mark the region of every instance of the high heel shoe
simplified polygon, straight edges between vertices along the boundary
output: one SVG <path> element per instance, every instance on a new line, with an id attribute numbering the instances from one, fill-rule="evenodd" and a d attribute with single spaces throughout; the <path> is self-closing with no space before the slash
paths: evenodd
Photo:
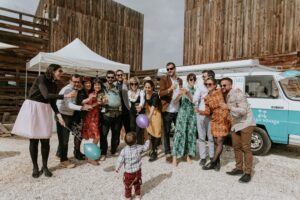
<path id="1" fill-rule="evenodd" d="M 212 161 L 210 162 L 206 165 L 205 165 L 201 168 L 204 170 L 208 170 L 215 169 L 216 165 L 216 162 Z"/>

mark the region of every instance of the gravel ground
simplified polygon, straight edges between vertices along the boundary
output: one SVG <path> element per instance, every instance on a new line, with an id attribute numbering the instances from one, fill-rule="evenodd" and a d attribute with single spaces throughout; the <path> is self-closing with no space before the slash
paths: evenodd
<path id="1" fill-rule="evenodd" d="M 220 172 L 211 171 L 203 171 L 198 164 L 199 160 L 194 160 L 192 165 L 182 161 L 176 168 L 166 163 L 161 152 L 159 160 L 153 163 L 149 163 L 147 155 L 143 157 L 143 185 L 142 187 L 143 199 L 167 199 L 177 200 L 190 199 L 246 199 L 265 200 L 270 199 L 287 200 L 291 199 L 300 200 L 300 147 L 288 147 L 280 145 L 276 145 L 271 150 L 270 154 L 265 157 L 254 157 L 254 175 L 252 181 L 248 184 L 242 184 L 238 183 L 238 177 L 230 177 L 224 173 L 230 170 L 234 167 L 234 155 L 231 147 L 225 147 L 221 160 L 221 168 Z M 118 174 L 114 172 L 114 164 L 117 157 L 109 157 L 105 162 L 101 162 L 100 166 L 93 166 L 83 161 L 79 162 L 71 158 L 78 166 L 73 169 L 65 169 L 60 166 L 58 161 L 55 156 L 55 152 L 57 145 L 57 136 L 53 135 L 51 139 L 51 149 L 49 161 L 49 167 L 53 172 L 54 176 L 50 178 L 42 176 L 36 180 L 31 177 L 31 172 L 32 168 L 28 148 L 28 141 L 16 137 L 6 138 L 0 138 L 0 199 L 76 199 L 94 199 L 109 200 L 122 199 L 123 190 L 122 175 L 123 170 Z M 72 156 L 73 145 L 70 141 L 69 155 Z M 39 154 L 39 163 L 41 163 L 41 157 Z"/>

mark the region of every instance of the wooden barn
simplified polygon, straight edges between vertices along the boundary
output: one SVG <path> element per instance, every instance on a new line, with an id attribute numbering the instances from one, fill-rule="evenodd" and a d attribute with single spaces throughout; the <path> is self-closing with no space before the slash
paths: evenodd
<path id="1" fill-rule="evenodd" d="M 300 60 L 296 53 L 300 50 L 300 0 L 185 0 L 184 50 L 183 65 L 210 63 L 233 60 L 254 58 L 259 59 L 261 64 L 280 67 L 284 69 L 300 69 Z"/>
<path id="2" fill-rule="evenodd" d="M 142 64 L 143 36 L 143 15 L 133 10 L 111 0 L 41 0 L 37 10 L 36 15 L 32 15 L 0 7 L 0 41 L 17 47 L 6 49 L 0 49 L 0 120 L 5 111 L 13 114 L 17 113 L 24 100 L 25 92 L 25 63 L 41 51 L 50 52 L 58 50 L 78 37 L 90 48 L 104 57 L 122 63 L 130 64 L 132 72 L 141 70 Z M 37 74 L 28 72 L 28 90 Z"/>
<path id="3" fill-rule="evenodd" d="M 63 47 L 77 38 L 84 42 L 89 48 L 108 59 L 123 63 L 130 64 L 133 71 L 142 69 L 143 32 L 144 18 L 142 14 L 124 6 L 111 0 L 40 0 L 36 15 L 42 17 L 52 19 L 51 35 L 49 47 L 50 47 L 50 51 L 55 51 Z"/>

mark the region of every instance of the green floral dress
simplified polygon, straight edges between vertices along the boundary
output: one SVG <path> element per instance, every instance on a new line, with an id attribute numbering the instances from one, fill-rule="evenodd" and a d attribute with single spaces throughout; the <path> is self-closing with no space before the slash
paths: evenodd
<path id="1" fill-rule="evenodd" d="M 185 156 L 183 155 L 188 155 L 192 157 L 194 157 L 196 153 L 196 136 L 197 132 L 196 121 L 196 116 L 194 110 L 194 106 L 192 102 L 186 96 L 182 96 L 181 99 L 181 105 L 178 114 L 176 122 L 174 138 L 174 142 L 172 150 L 172 155 L 177 157 L 178 158 Z M 195 90 L 193 87 L 189 87 L 189 91 L 192 96 L 193 96 Z"/>

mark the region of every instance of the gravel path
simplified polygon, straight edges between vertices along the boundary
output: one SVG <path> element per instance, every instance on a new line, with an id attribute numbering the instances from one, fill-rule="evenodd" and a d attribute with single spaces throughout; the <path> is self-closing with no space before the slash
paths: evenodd
<path id="1" fill-rule="evenodd" d="M 210 171 L 203 171 L 198 164 L 198 160 L 193 161 L 193 165 L 185 162 L 180 162 L 177 168 L 167 164 L 161 154 L 159 160 L 153 163 L 149 163 L 147 155 L 143 159 L 143 184 L 142 188 L 144 200 L 162 199 L 165 200 L 170 199 L 174 200 L 193 199 L 246 199 L 265 200 L 269 199 L 276 200 L 300 200 L 300 148 L 277 145 L 271 149 L 271 153 L 267 156 L 254 158 L 254 162 L 255 166 L 253 180 L 248 184 L 241 184 L 237 181 L 239 177 L 230 177 L 224 173 L 230 170 L 234 167 L 234 155 L 231 147 L 225 147 L 221 160 L 222 166 L 220 172 Z M 8 200 L 13 199 L 87 199 L 115 200 L 122 199 L 123 190 L 122 175 L 123 170 L 118 174 L 114 172 L 114 164 L 117 157 L 110 157 L 98 166 L 93 166 L 83 161 L 80 162 L 76 161 L 77 167 L 73 169 L 65 169 L 60 167 L 59 162 L 55 157 L 55 153 L 57 145 L 57 136 L 53 135 L 51 139 L 51 149 L 49 161 L 49 167 L 53 172 L 54 176 L 50 178 L 42 176 L 36 180 L 31 177 L 31 172 L 32 168 L 28 148 L 28 141 L 14 137 L 8 138 L 0 138 L 0 199 Z M 70 144 L 69 155 L 72 155 L 73 145 L 70 138 Z M 39 154 L 39 163 L 41 163 L 41 157 Z"/>

